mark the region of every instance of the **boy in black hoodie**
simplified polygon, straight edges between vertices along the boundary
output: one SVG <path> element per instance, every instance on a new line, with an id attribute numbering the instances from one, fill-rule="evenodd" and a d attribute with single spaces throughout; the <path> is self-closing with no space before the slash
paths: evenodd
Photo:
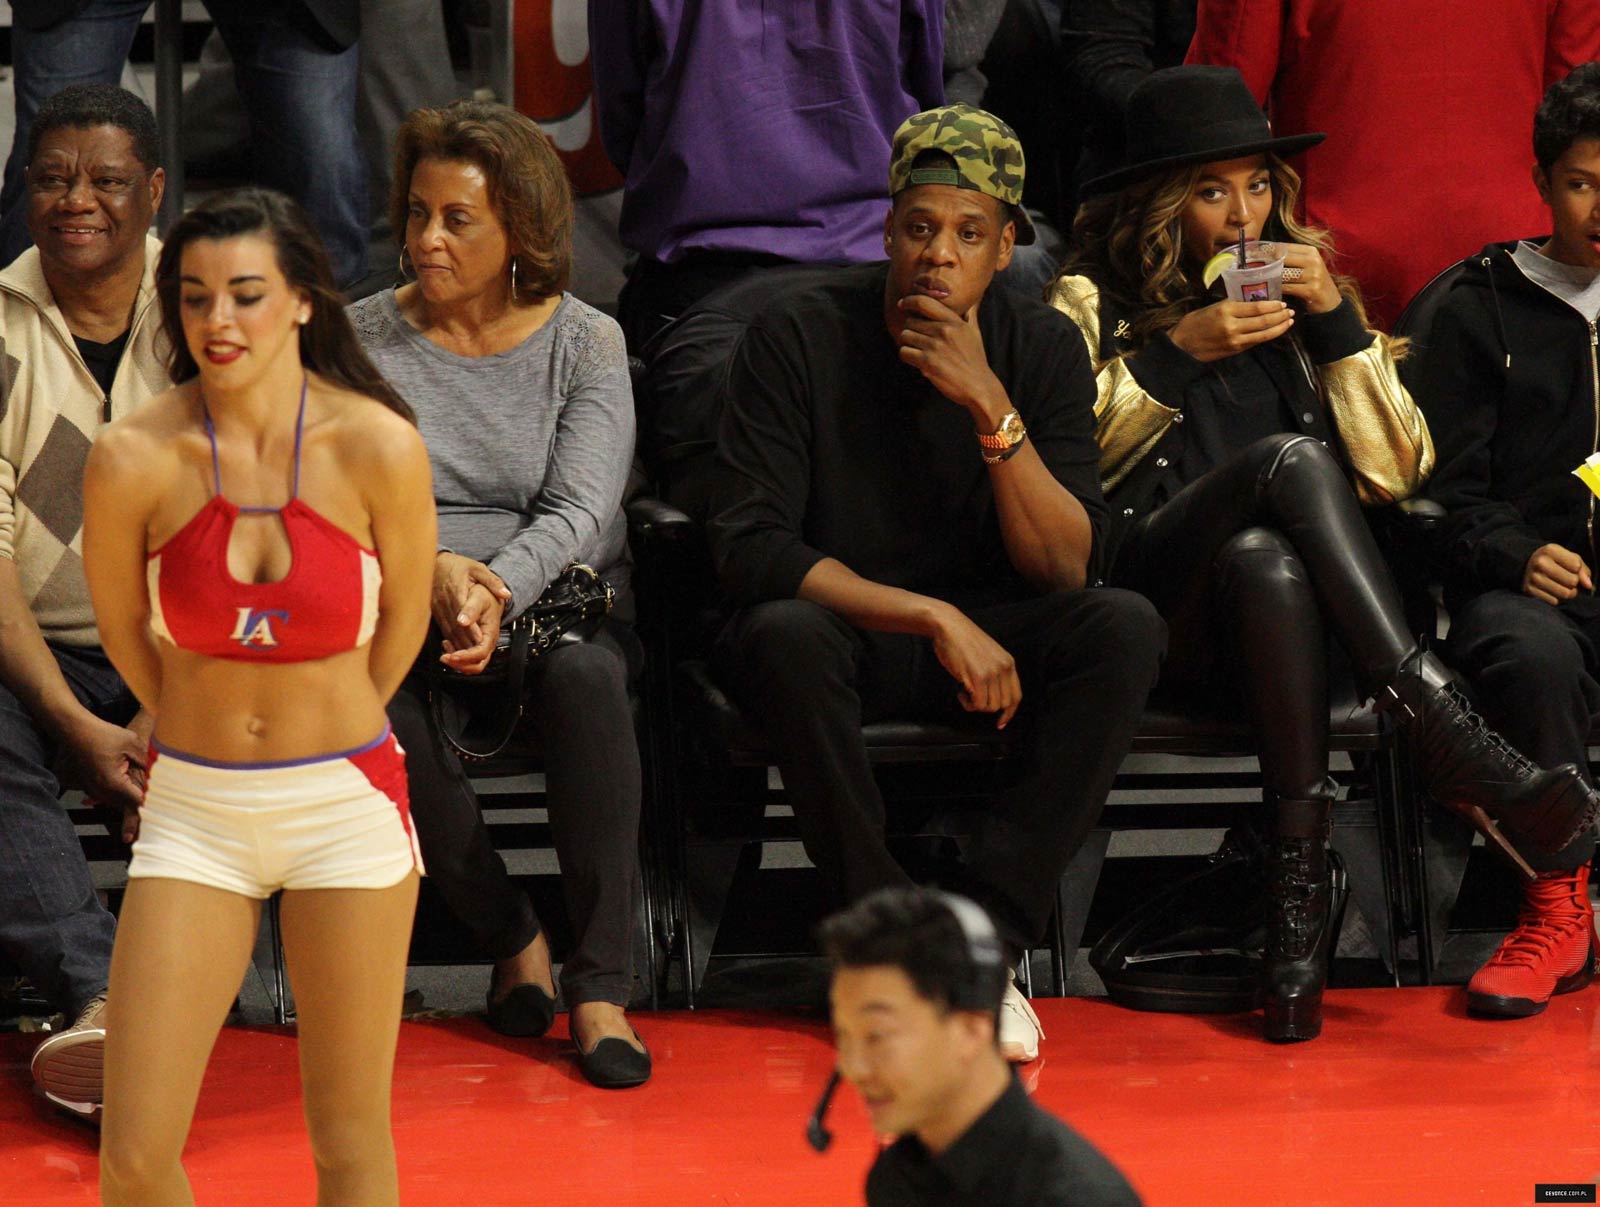
<path id="1" fill-rule="evenodd" d="M 1434 435 L 1439 460 L 1427 493 L 1450 512 L 1442 530 L 1452 663 L 1477 683 L 1484 712 L 1523 753 L 1546 766 L 1572 761 L 1587 773 L 1587 734 L 1600 706 L 1600 597 L 1595 593 L 1596 498 L 1572 472 L 1600 445 L 1600 65 L 1589 62 L 1549 88 L 1536 114 L 1534 182 L 1552 214 L 1552 236 L 1484 247 L 1441 305 L 1417 397 Z M 1597 943 L 1587 887 L 1596 845 L 1592 831 L 1553 856 L 1529 858 L 1539 877 L 1530 883 L 1518 926 L 1468 984 L 1468 1010 L 1491 1017 L 1523 1017 L 1542 1012 L 1552 995 L 1580 990 L 1593 980 Z"/>

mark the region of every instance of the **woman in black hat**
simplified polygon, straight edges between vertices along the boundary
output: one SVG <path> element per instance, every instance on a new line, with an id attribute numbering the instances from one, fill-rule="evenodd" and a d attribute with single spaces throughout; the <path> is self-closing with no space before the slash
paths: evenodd
<path id="1" fill-rule="evenodd" d="M 1515 861 L 1515 845 L 1555 851 L 1593 821 L 1600 801 L 1570 765 L 1542 772 L 1482 725 L 1435 656 L 1420 651 L 1359 506 L 1389 504 L 1415 493 L 1431 470 L 1435 452 L 1424 419 L 1398 379 L 1391 343 L 1366 326 L 1358 287 L 1327 268 L 1327 233 L 1304 227 L 1294 218 L 1299 179 L 1281 157 L 1320 141 L 1318 134 L 1278 139 L 1235 70 L 1187 65 L 1153 73 L 1129 97 L 1125 166 L 1086 184 L 1070 255 L 1051 291 L 1051 302 L 1080 325 L 1096 362 L 1102 483 L 1113 515 L 1100 561 L 1106 581 L 1147 593 L 1170 623 L 1167 683 L 1198 688 L 1232 681 L 1244 699 L 1256 731 L 1271 827 L 1267 869 L 1275 907 L 1265 960 L 1265 1033 L 1272 1040 L 1312 1039 L 1319 1033 L 1330 933 L 1327 635 L 1338 638 L 1359 688 L 1407 730 L 1430 792 L 1466 817 Z M 1273 240 L 1284 251 L 1283 301 L 1221 301 L 1202 284 L 1206 263 L 1241 240 Z"/>

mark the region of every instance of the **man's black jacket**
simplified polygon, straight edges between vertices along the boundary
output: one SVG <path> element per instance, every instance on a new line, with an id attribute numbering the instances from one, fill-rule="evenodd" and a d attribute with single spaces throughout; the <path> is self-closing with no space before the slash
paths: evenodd
<path id="1" fill-rule="evenodd" d="M 1595 327 L 1567 303 L 1528 279 L 1511 259 L 1516 243 L 1490 245 L 1475 257 L 1439 308 L 1419 375 L 1416 399 L 1429 421 L 1439 459 L 1426 493 L 1448 510 L 1439 545 L 1446 572 L 1447 603 L 1454 607 L 1491 588 L 1519 590 L 1527 561 L 1538 548 L 1553 543 L 1580 554 L 1592 569 L 1597 566 L 1594 497 L 1572 471 L 1600 446 L 1600 356 Z"/>

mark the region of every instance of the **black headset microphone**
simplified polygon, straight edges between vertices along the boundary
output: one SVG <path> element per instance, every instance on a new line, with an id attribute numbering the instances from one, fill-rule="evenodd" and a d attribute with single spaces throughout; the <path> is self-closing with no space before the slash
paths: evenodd
<path id="1" fill-rule="evenodd" d="M 832 1142 L 832 1133 L 826 1128 L 824 1120 L 832 1099 L 841 1081 L 841 1073 L 835 1068 L 826 1084 L 818 1102 L 806 1125 L 806 1137 L 811 1146 L 819 1153 L 824 1152 Z"/>
<path id="2" fill-rule="evenodd" d="M 1003 981 L 1006 965 L 1003 947 L 988 915 L 977 905 L 966 898 L 939 892 L 936 896 L 956 920 L 965 938 L 969 963 L 967 974 L 953 989 L 950 1002 L 953 1009 L 989 1011 L 994 1006 L 994 980 Z M 833 1137 L 825 1124 L 825 1118 L 842 1078 L 841 1073 L 835 1067 L 806 1125 L 806 1138 L 816 1152 L 821 1153 L 828 1148 Z"/>

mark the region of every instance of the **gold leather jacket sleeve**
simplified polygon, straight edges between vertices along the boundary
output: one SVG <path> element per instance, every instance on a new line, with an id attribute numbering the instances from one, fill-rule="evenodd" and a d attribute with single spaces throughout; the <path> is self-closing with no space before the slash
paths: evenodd
<path id="1" fill-rule="evenodd" d="M 1358 498 L 1366 506 L 1385 505 L 1415 496 L 1430 475 L 1435 464 L 1435 450 L 1425 417 L 1400 380 L 1388 337 L 1376 332 L 1373 342 L 1360 353 L 1317 367 L 1327 408 L 1348 454 Z"/>
<path id="2" fill-rule="evenodd" d="M 1072 319 L 1085 337 L 1097 380 L 1096 433 L 1101 449 L 1099 468 L 1103 492 L 1108 494 L 1119 485 L 1168 430 L 1178 410 L 1157 401 L 1140 386 L 1122 357 L 1100 362 L 1100 313 L 1097 287 L 1086 277 L 1071 276 L 1058 279 L 1052 287 L 1049 303 Z"/>

